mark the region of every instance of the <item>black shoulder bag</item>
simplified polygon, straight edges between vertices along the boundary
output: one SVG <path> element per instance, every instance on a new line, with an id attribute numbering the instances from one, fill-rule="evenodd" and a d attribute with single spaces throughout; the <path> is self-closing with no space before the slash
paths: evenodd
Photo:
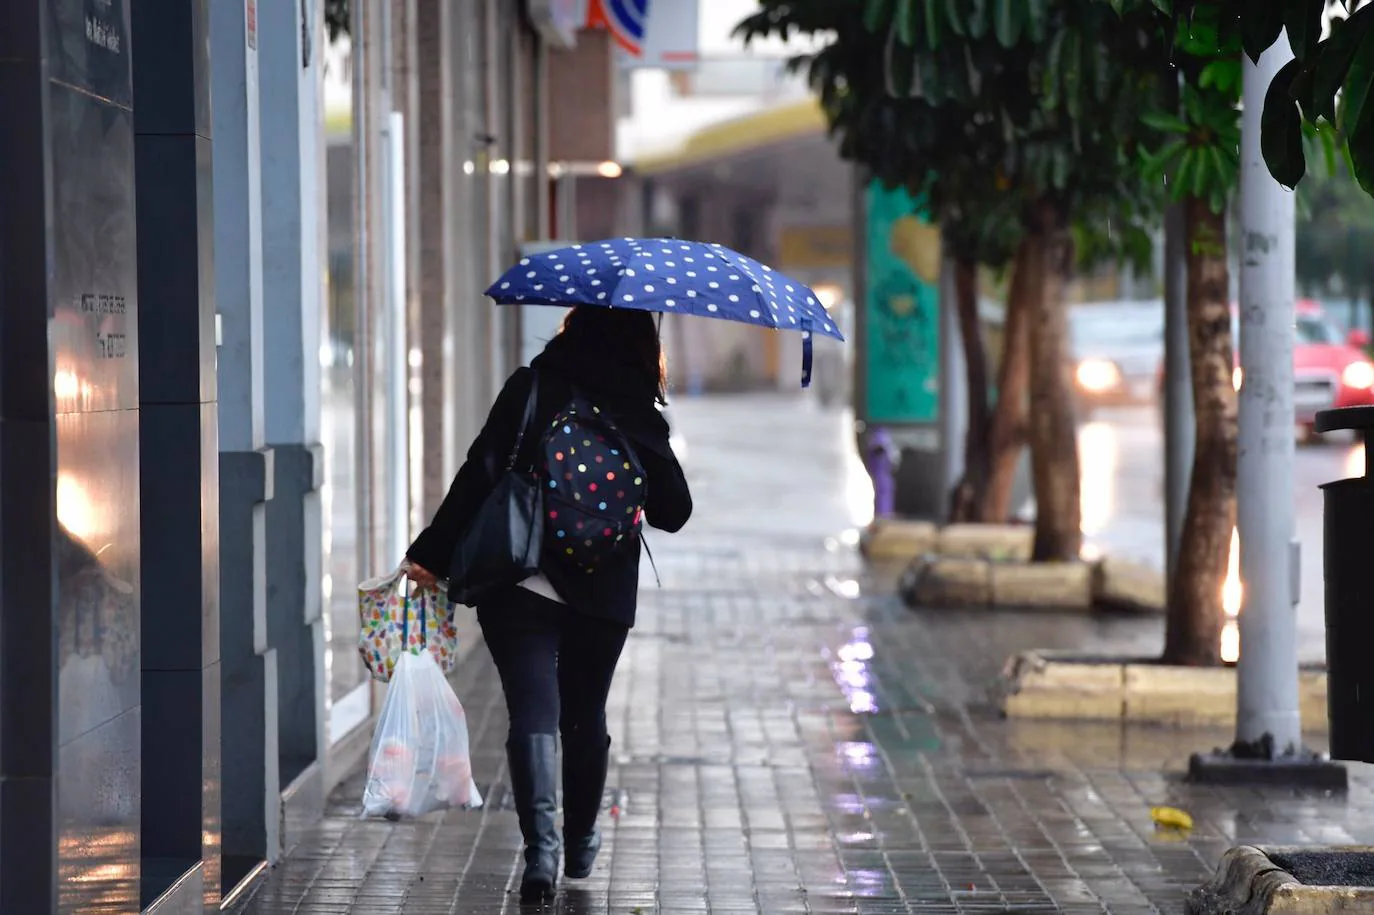
<path id="1" fill-rule="evenodd" d="M 538 573 L 542 550 L 543 522 L 543 494 L 532 466 L 518 469 L 516 465 L 523 441 L 533 420 L 538 390 L 538 376 L 534 374 L 522 422 L 501 477 L 458 542 L 449 567 L 449 595 L 451 600 L 473 607 L 486 596 L 514 586 Z"/>

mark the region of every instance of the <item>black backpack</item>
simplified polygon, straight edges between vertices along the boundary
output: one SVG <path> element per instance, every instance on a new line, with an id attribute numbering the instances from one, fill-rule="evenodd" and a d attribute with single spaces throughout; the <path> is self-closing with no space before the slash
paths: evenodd
<path id="1" fill-rule="evenodd" d="M 622 550 L 641 534 L 648 481 L 632 446 L 613 420 L 582 395 L 576 393 L 568 405 L 558 413 L 543 437 L 544 525 L 544 555 L 592 574 L 606 558 Z"/>

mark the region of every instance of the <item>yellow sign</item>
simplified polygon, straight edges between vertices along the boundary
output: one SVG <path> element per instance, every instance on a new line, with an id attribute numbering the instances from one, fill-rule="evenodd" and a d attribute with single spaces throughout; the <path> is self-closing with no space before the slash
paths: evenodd
<path id="1" fill-rule="evenodd" d="M 801 270 L 811 268 L 847 268 L 851 266 L 853 255 L 853 232 L 846 226 L 786 227 L 780 233 L 778 266 L 784 270 Z"/>

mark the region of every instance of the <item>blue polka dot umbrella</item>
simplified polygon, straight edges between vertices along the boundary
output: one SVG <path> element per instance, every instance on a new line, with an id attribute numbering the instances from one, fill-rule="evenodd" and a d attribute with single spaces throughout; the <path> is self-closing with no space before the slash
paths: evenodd
<path id="1" fill-rule="evenodd" d="M 562 306 L 589 305 L 708 317 L 800 332 L 803 344 L 802 387 L 809 387 L 812 363 L 812 336 L 818 333 L 844 341 L 842 333 L 813 290 L 759 262 L 718 244 L 663 238 L 624 238 L 575 245 L 523 258 L 485 291 L 498 304 Z"/>

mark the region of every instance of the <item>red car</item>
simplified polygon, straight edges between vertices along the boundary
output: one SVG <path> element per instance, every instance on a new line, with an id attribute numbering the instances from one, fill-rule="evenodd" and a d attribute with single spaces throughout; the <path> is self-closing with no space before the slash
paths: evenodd
<path id="1" fill-rule="evenodd" d="M 1294 363 L 1294 389 L 1295 426 L 1304 440 L 1312 437 L 1315 413 L 1331 408 L 1374 404 L 1374 365 L 1365 349 L 1370 343 L 1370 335 L 1359 329 L 1344 332 L 1325 314 L 1320 304 L 1312 300 L 1299 300 L 1296 304 Z M 1234 341 L 1239 339 L 1238 310 L 1232 306 L 1232 332 Z M 1232 377 L 1238 391 L 1242 381 L 1242 372 L 1238 364 Z M 1163 368 L 1159 372 L 1161 394 L 1163 389 Z"/>
<path id="2" fill-rule="evenodd" d="M 1330 408 L 1374 404 L 1374 366 L 1366 350 L 1370 342 L 1368 334 L 1358 329 L 1344 332 L 1325 315 L 1319 304 L 1310 300 L 1300 300 L 1297 305 L 1294 363 L 1295 388 L 1294 393 L 1295 421 L 1305 438 L 1311 437 L 1315 412 Z"/>

